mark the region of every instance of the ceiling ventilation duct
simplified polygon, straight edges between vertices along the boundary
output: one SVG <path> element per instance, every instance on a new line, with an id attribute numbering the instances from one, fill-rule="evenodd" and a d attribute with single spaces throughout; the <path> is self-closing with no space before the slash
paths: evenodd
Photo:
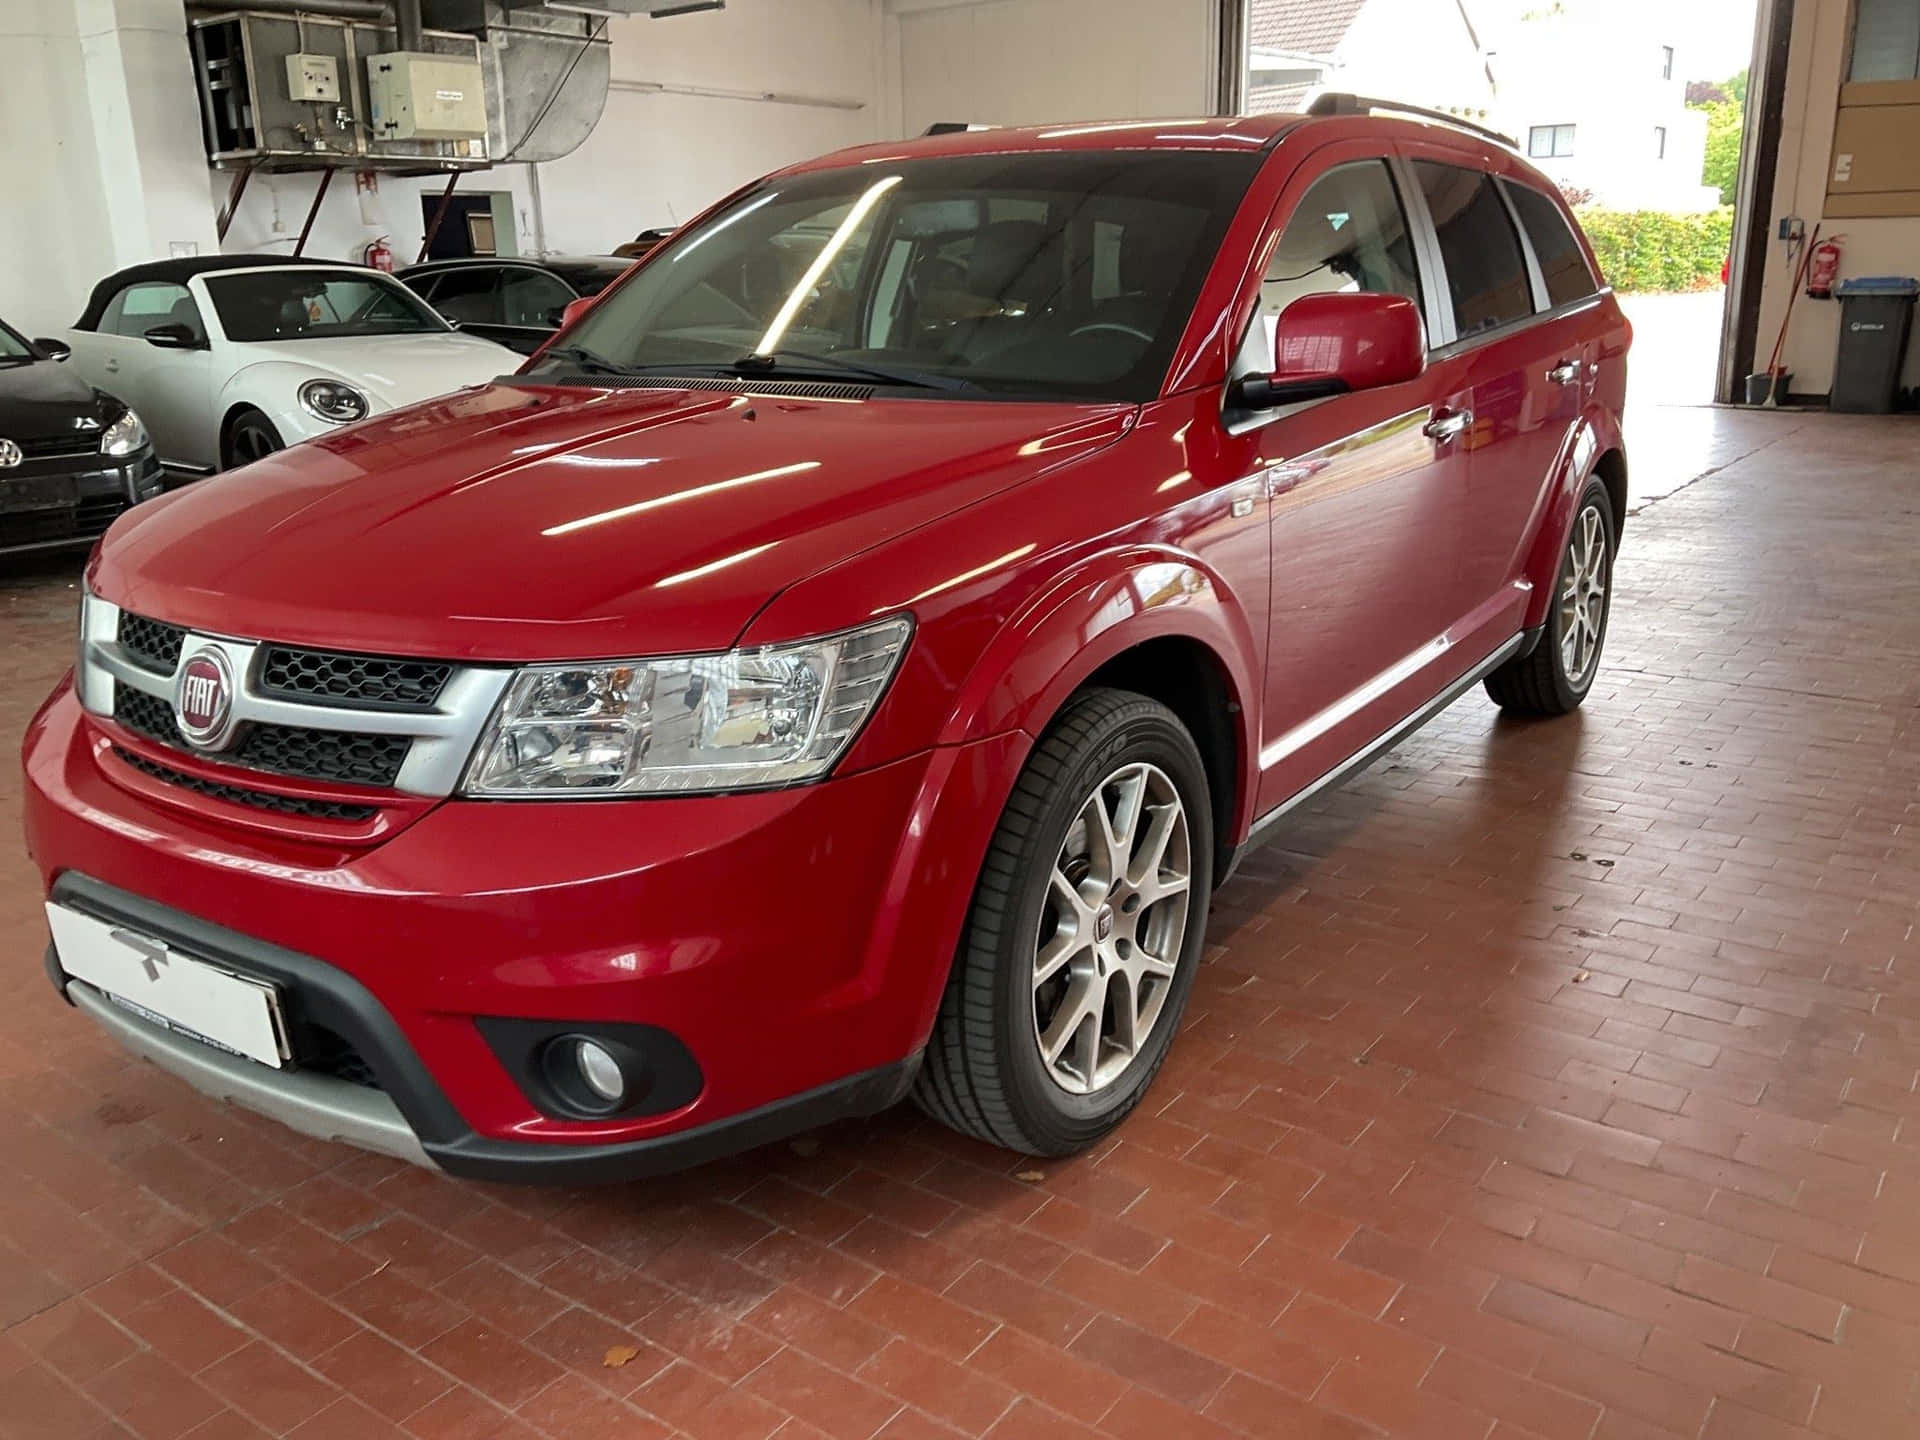
<path id="1" fill-rule="evenodd" d="M 210 161 L 219 168 L 298 170 L 357 168 L 420 174 L 555 160 L 572 152 L 589 137 L 605 106 L 611 71 L 608 27 L 614 17 L 663 17 L 724 8 L 725 0 L 299 0 L 242 0 L 236 5 L 188 0 L 189 24 Z M 449 64 L 477 66 L 485 126 L 439 116 L 424 124 L 410 113 L 398 124 L 375 115 L 376 103 L 384 102 L 387 115 L 410 95 L 445 96 Z"/>

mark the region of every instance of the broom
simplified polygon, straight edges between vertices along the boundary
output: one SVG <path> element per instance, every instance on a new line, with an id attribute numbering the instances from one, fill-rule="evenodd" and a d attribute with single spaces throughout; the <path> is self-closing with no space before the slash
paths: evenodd
<path id="1" fill-rule="evenodd" d="M 1821 234 L 1821 226 L 1816 224 L 1802 251 L 1789 295 L 1789 301 L 1767 370 L 1768 380 L 1767 408 L 1779 408 L 1779 383 L 1781 374 L 1779 362 L 1795 305 Z"/>

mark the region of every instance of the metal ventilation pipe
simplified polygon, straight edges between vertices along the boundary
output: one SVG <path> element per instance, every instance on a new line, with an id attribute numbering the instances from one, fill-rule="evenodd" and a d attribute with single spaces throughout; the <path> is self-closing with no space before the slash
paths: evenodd
<path id="1" fill-rule="evenodd" d="M 387 0 L 245 0 L 244 8 L 252 11 L 291 15 L 304 14 L 367 21 L 391 26 L 395 24 L 394 10 Z M 189 0 L 188 9 L 225 9 L 233 7 L 216 4 L 214 0 Z M 417 22 L 419 11 L 418 0 L 414 0 L 414 14 Z"/>
<path id="2" fill-rule="evenodd" d="M 417 52 L 423 49 L 423 29 L 421 0 L 396 0 L 394 5 L 396 36 L 398 49 L 404 52 Z"/>

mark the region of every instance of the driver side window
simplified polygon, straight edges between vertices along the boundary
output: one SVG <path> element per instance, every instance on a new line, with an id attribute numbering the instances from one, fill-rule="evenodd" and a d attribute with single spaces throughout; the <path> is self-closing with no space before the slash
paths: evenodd
<path id="1" fill-rule="evenodd" d="M 198 344 L 206 340 L 206 331 L 198 306 L 185 286 L 163 282 L 142 282 L 124 288 L 107 307 L 99 323 L 98 331 L 139 339 L 144 338 L 149 330 L 162 325 L 175 324 L 185 326 Z"/>
<path id="2" fill-rule="evenodd" d="M 1242 356 L 1247 369 L 1257 373 L 1271 369 L 1274 334 L 1280 314 L 1295 300 L 1310 294 L 1346 292 L 1393 293 L 1421 302 L 1420 286 L 1409 225 L 1386 162 L 1370 160 L 1339 166 L 1317 180 L 1302 197 L 1286 223 L 1262 282 L 1259 309 Z"/>

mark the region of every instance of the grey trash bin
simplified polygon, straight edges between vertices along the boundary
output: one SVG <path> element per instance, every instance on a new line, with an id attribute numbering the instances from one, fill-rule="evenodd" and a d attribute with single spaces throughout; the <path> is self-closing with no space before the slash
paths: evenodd
<path id="1" fill-rule="evenodd" d="M 1920 281 L 1910 277 L 1867 277 L 1844 280 L 1835 290 L 1842 306 L 1839 346 L 1829 407 L 1837 412 L 1885 414 L 1895 408 L 1916 298 L 1920 293 Z"/>

